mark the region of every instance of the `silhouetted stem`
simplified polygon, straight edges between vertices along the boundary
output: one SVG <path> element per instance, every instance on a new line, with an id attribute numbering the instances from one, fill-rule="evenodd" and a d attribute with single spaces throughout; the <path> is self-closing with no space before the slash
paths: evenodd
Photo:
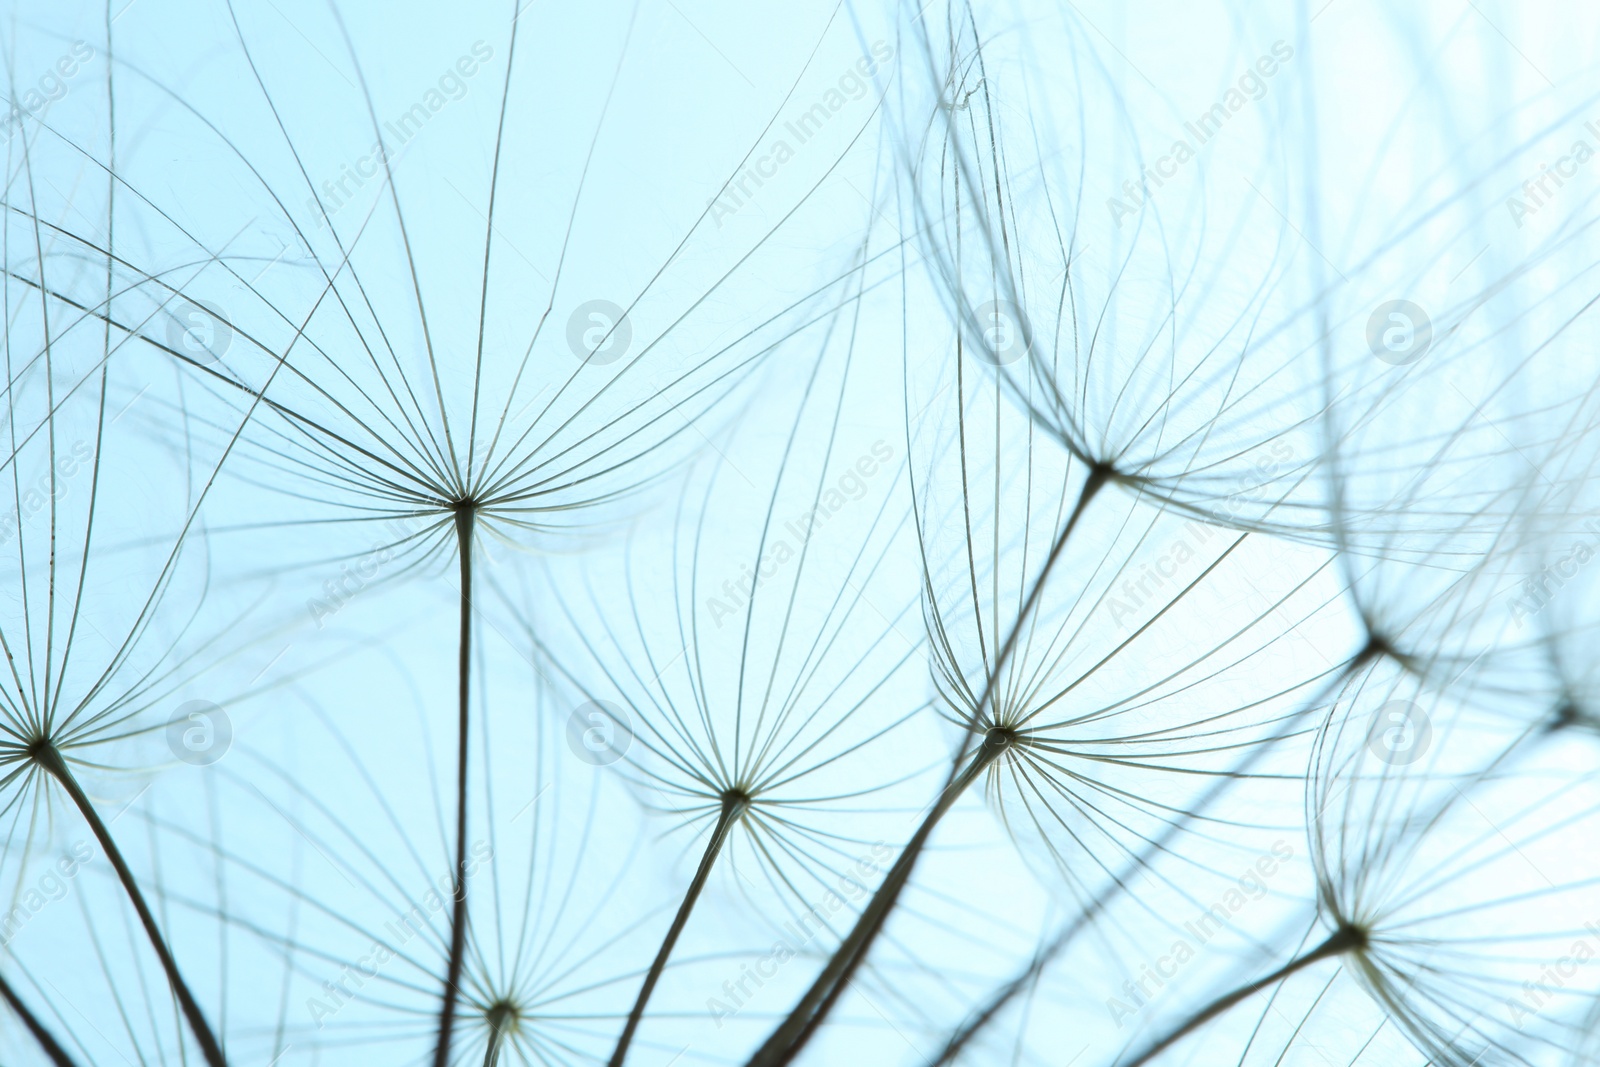
<path id="1" fill-rule="evenodd" d="M 448 1067 L 460 978 L 464 959 L 466 924 L 466 856 L 469 720 L 469 685 L 471 617 L 473 509 L 464 506 L 456 508 L 455 519 L 460 569 L 458 688 L 458 750 L 456 852 L 453 879 L 451 935 L 433 1067 Z"/>
<path id="2" fill-rule="evenodd" d="M 1225 1012 L 1241 1001 L 1318 961 L 1356 948 L 1365 942 L 1360 933 L 1352 927 L 1342 927 L 1317 947 L 1268 975 L 1241 987 L 1217 999 L 1200 1012 L 1149 1047 L 1124 1067 L 1140 1067 L 1161 1052 L 1213 1018 Z"/>
<path id="3" fill-rule="evenodd" d="M 497 1004 L 488 1011 L 487 1016 L 490 1028 L 490 1035 L 485 1054 L 484 1067 L 498 1067 L 514 1018 L 512 1011 L 506 1006 Z"/>
<path id="4" fill-rule="evenodd" d="M 0 976 L 0 998 L 5 1000 L 56 1067 L 76 1067 L 75 1063 L 49 1032 L 20 999 L 3 976 Z"/>
<path id="5" fill-rule="evenodd" d="M 226 1067 L 226 1061 L 216 1038 L 180 972 L 134 877 L 109 831 L 56 748 L 49 744 L 41 744 L 34 751 L 35 760 L 61 784 L 80 811 L 111 863 L 142 924 L 163 968 L 185 1018 L 209 1067 Z"/>
<path id="6" fill-rule="evenodd" d="M 830 1011 L 868 951 L 895 904 L 934 828 L 964 791 L 1004 750 L 1004 746 L 982 743 L 965 770 L 951 776 L 939 798 L 857 920 L 855 927 L 841 944 L 811 987 L 748 1062 L 746 1067 L 782 1067 L 795 1057 Z M 980 715 L 988 703 L 1015 648 L 1020 633 L 1076 525 L 1090 501 L 1110 478 L 1111 469 L 1098 466 L 1091 468 L 1073 510 L 1056 539 L 998 654 L 974 713 Z"/>
<path id="7" fill-rule="evenodd" d="M 697 870 L 671 925 L 646 976 L 609 1062 L 609 1067 L 622 1067 L 633 1038 L 654 989 L 707 881 L 710 872 L 732 828 L 746 809 L 747 801 L 739 797 L 724 797 L 718 819 Z"/>

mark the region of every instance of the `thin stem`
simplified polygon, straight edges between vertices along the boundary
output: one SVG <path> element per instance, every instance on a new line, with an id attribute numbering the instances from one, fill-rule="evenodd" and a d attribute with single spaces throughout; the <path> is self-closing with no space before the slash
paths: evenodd
<path id="1" fill-rule="evenodd" d="M 453 904 L 451 926 L 451 945 L 447 965 L 433 1067 L 448 1067 L 460 978 L 464 960 L 466 924 L 466 853 L 469 719 L 469 681 L 471 618 L 473 507 L 464 503 L 456 508 L 455 519 L 460 565 L 459 649 L 458 672 L 458 750 L 456 854 L 453 876 Z"/>
<path id="2" fill-rule="evenodd" d="M 1225 1012 L 1241 1001 L 1316 962 L 1363 946 L 1366 942 L 1364 935 L 1356 927 L 1342 926 L 1316 948 L 1262 978 L 1247 984 L 1217 999 L 1200 1012 L 1149 1047 L 1124 1067 L 1140 1067 L 1164 1050 L 1211 1019 Z"/>
<path id="3" fill-rule="evenodd" d="M 55 746 L 45 741 L 33 749 L 33 758 L 61 784 L 80 811 L 111 863 L 140 920 L 165 972 L 182 1011 L 209 1067 L 226 1067 L 226 1060 L 215 1036 L 181 974 L 134 877 L 109 831 Z"/>
<path id="4" fill-rule="evenodd" d="M 654 989 L 702 891 L 712 868 L 732 828 L 748 808 L 748 798 L 735 794 L 724 795 L 720 814 L 700 863 L 674 919 L 646 976 L 609 1062 L 609 1067 L 622 1067 L 633 1038 Z"/>
<path id="5" fill-rule="evenodd" d="M 967 751 L 965 742 L 940 797 L 904 849 L 851 930 L 807 992 L 748 1062 L 746 1067 L 779 1067 L 792 1061 L 825 1018 L 864 958 L 895 904 L 934 828 L 963 792 L 1005 750 L 1011 738 L 988 732 L 965 770 L 956 772 Z M 1091 468 L 1074 507 L 1050 551 L 1000 649 L 974 712 L 974 725 L 981 723 L 982 709 L 992 700 L 1003 670 L 1015 648 L 1022 629 L 1076 525 L 1088 505 L 1110 478 L 1111 468 L 1097 465 Z"/>
<path id="6" fill-rule="evenodd" d="M 484 1067 L 498 1067 L 512 1028 L 516 1022 L 516 1011 L 507 1003 L 497 1003 L 490 1008 L 486 1016 L 490 1027 L 490 1035 L 485 1054 Z"/>
<path id="7" fill-rule="evenodd" d="M 56 1067 L 76 1067 L 74 1062 L 44 1025 L 38 1020 L 21 1000 L 4 977 L 0 975 L 0 999 L 4 999 L 45 1052 Z"/>

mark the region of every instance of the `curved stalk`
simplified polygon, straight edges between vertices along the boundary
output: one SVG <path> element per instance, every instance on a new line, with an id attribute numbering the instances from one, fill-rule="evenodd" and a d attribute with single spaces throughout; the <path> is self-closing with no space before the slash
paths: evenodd
<path id="1" fill-rule="evenodd" d="M 466 917 L 466 857 L 469 715 L 469 683 L 471 618 L 473 507 L 464 504 L 456 508 L 455 521 L 460 569 L 458 688 L 458 751 L 456 853 L 453 875 L 451 941 L 443 992 L 433 1067 L 448 1067 L 465 945 Z"/>
<path id="2" fill-rule="evenodd" d="M 484 1067 L 498 1067 L 512 1028 L 516 1023 L 516 1014 L 514 1008 L 504 1003 L 497 1003 L 489 1009 L 486 1016 L 490 1029 L 490 1035 L 485 1054 Z"/>
<path id="3" fill-rule="evenodd" d="M 139 918 L 165 972 L 171 987 L 208 1067 L 226 1067 L 226 1060 L 215 1036 L 185 981 L 131 871 L 105 824 L 54 745 L 42 742 L 33 749 L 32 756 L 66 791 L 80 811 L 112 865 Z"/>
<path id="4" fill-rule="evenodd" d="M 1217 999 L 1177 1028 L 1148 1047 L 1124 1067 L 1141 1067 L 1161 1052 L 1211 1019 L 1225 1012 L 1241 1001 L 1295 973 L 1317 961 L 1355 949 L 1365 944 L 1365 937 L 1355 927 L 1343 926 L 1317 947 L 1266 976 L 1243 986 Z"/>
<path id="5" fill-rule="evenodd" d="M 724 796 L 720 814 L 700 863 L 674 919 L 647 974 L 609 1062 L 609 1067 L 622 1067 L 633 1038 L 654 988 L 663 972 L 669 957 L 699 898 L 713 866 L 732 828 L 748 807 L 748 798 L 736 795 Z"/>
<path id="6" fill-rule="evenodd" d="M 75 1063 L 50 1033 L 21 1000 L 4 977 L 0 975 L 0 996 L 21 1020 L 26 1028 L 56 1067 L 76 1067 Z"/>

